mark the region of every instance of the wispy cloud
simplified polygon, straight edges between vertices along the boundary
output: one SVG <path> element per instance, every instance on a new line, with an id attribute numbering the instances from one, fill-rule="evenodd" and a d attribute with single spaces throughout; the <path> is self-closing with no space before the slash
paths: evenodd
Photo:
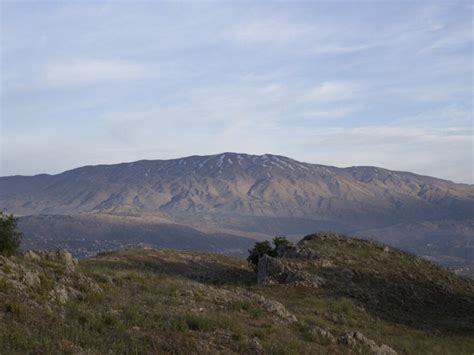
<path id="1" fill-rule="evenodd" d="M 266 19 L 258 18 L 246 20 L 240 23 L 230 31 L 225 33 L 225 37 L 240 43 L 265 43 L 282 44 L 297 40 L 298 40 L 315 32 L 315 26 L 302 23 L 294 23 L 287 19 L 279 17 Z"/>
<path id="2" fill-rule="evenodd" d="M 347 144 L 371 146 L 382 145 L 395 145 L 419 143 L 432 143 L 434 144 L 455 143 L 459 142 L 468 144 L 472 142 L 473 130 L 462 127 L 427 128 L 415 127 L 410 127 L 406 126 L 369 126 L 349 128 L 343 128 L 339 127 L 331 128 L 326 128 L 323 130 L 317 130 L 312 136 L 315 142 L 320 143 L 327 143 L 336 139 L 340 140 Z"/>
<path id="3" fill-rule="evenodd" d="M 354 53 L 374 48 L 383 44 L 374 42 L 375 43 L 352 44 L 330 43 L 321 43 L 314 45 L 310 53 L 317 55 L 321 55 L 330 54 L 334 55 L 341 54 L 345 54 Z"/>
<path id="4" fill-rule="evenodd" d="M 56 63 L 49 63 L 43 67 L 38 79 L 38 85 L 48 88 L 67 88 L 90 85 L 105 82 L 114 82 L 119 81 L 134 80 L 142 78 L 147 74 L 145 68 L 141 65 L 120 61 L 86 60 L 79 61 Z"/>
<path id="5" fill-rule="evenodd" d="M 312 100 L 318 102 L 329 102 L 340 101 L 352 98 L 359 94 L 362 88 L 357 83 L 345 81 L 326 81 L 317 85 L 306 93 L 305 98 L 308 100 Z"/>
<path id="6" fill-rule="evenodd" d="M 453 31 L 449 31 L 446 33 L 441 32 L 439 37 L 438 37 L 431 43 L 425 47 L 420 49 L 418 53 L 425 53 L 430 51 L 434 51 L 438 50 L 447 49 L 467 44 L 472 46 L 474 38 L 474 35 L 472 27 L 469 29 L 460 29 Z"/>

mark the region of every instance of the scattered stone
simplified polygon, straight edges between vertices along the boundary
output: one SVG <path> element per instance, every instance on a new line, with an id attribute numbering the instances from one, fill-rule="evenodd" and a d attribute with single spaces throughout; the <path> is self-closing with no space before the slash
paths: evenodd
<path id="1" fill-rule="evenodd" d="M 265 255 L 258 260 L 258 268 L 257 281 L 262 284 L 285 283 L 294 283 L 302 286 L 318 288 L 325 283 L 324 279 L 306 272 L 298 270 L 298 265 L 290 266 L 285 264 L 282 260 Z"/>
<path id="2" fill-rule="evenodd" d="M 320 337 L 327 340 L 327 341 L 331 343 L 335 343 L 336 341 L 335 337 L 327 330 L 324 329 L 317 326 L 314 326 L 310 331 L 312 335 L 317 335 L 315 336 Z"/>
<path id="3" fill-rule="evenodd" d="M 348 332 L 340 337 L 339 336 L 338 343 L 351 347 L 362 346 L 368 348 L 373 354 L 380 355 L 396 355 L 397 352 L 385 344 L 378 346 L 375 341 L 367 338 L 362 333 L 358 331 Z"/>
<path id="4" fill-rule="evenodd" d="M 260 305 L 268 312 L 272 314 L 276 315 L 279 320 L 289 324 L 294 323 L 298 321 L 295 315 L 294 315 L 287 310 L 284 305 L 279 302 L 272 300 L 267 299 L 261 295 L 258 300 Z"/>

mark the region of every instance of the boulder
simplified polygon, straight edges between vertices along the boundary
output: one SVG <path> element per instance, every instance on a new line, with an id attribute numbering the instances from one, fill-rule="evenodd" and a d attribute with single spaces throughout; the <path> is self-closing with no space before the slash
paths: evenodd
<path id="1" fill-rule="evenodd" d="M 266 284 L 270 284 L 275 282 L 284 278 L 285 268 L 282 262 L 275 258 L 271 257 L 267 255 L 263 255 L 258 261 L 258 272 L 257 279 L 258 283 Z"/>

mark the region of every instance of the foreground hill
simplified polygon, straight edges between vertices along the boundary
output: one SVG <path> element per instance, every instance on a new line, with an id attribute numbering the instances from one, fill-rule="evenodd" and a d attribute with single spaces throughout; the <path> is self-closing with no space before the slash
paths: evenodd
<path id="1" fill-rule="evenodd" d="M 0 258 L 0 343 L 5 352 L 25 352 L 48 353 L 56 352 L 100 354 L 108 352 L 141 353 L 280 353 L 469 354 L 474 350 L 474 284 L 415 256 L 371 242 L 325 233 L 306 237 L 296 246 L 279 249 L 276 257 L 265 256 L 259 260 L 258 276 L 240 259 L 220 255 L 189 251 L 138 249 L 107 253 L 76 263 L 68 253 L 27 252 L 24 257 Z"/>
<path id="2" fill-rule="evenodd" d="M 361 235 L 387 237 L 385 241 L 408 250 L 442 259 L 456 258 L 461 264 L 474 262 L 474 187 L 430 177 L 372 167 L 339 168 L 299 162 L 289 158 L 273 155 L 260 156 L 231 153 L 208 156 L 194 156 L 180 159 L 145 161 L 112 165 L 87 166 L 54 175 L 0 177 L 0 207 L 19 215 L 47 214 L 62 215 L 96 214 L 131 218 L 147 223 L 187 226 L 204 233 L 233 235 L 256 238 L 267 237 L 279 234 L 300 236 L 316 230 L 330 230 Z M 23 222 L 26 230 L 34 230 L 35 219 Z M 49 235 L 58 235 L 59 240 L 68 237 L 51 228 Z M 90 240 L 95 233 L 86 233 L 80 236 Z"/>

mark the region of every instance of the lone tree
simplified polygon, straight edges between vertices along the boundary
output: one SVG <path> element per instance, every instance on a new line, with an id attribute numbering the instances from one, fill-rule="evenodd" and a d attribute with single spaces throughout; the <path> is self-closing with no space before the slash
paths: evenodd
<path id="1" fill-rule="evenodd" d="M 0 254 L 8 256 L 18 253 L 20 245 L 22 234 L 17 228 L 17 222 L 16 218 L 12 215 L 7 215 L 0 211 Z"/>
<path id="2" fill-rule="evenodd" d="M 269 241 L 257 242 L 253 249 L 249 250 L 249 255 L 247 259 L 250 266 L 256 271 L 258 267 L 258 263 L 259 259 L 265 255 L 268 255 L 272 257 L 277 257 L 277 249 L 280 247 L 287 246 L 291 243 L 284 237 L 275 237 L 273 240 L 274 248 Z"/>

